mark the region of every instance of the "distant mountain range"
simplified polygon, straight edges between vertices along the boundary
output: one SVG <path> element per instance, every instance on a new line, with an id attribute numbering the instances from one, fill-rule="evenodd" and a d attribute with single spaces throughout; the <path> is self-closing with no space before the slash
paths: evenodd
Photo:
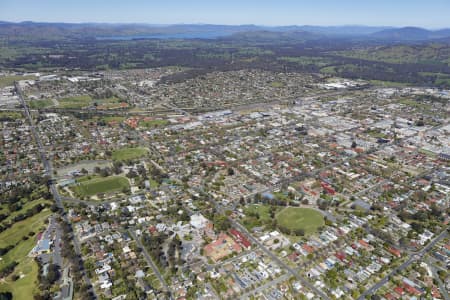
<path id="1" fill-rule="evenodd" d="M 413 40 L 426 40 L 447 38 L 450 37 L 450 29 L 444 29 L 433 31 L 417 27 L 406 27 L 402 28 L 392 28 L 373 33 L 371 36 L 378 39 L 389 40 L 398 40 L 402 41 Z"/>
<path id="2" fill-rule="evenodd" d="M 228 37 L 242 39 L 262 40 L 273 39 L 290 39 L 307 40 L 325 38 L 357 38 L 367 40 L 406 41 L 424 41 L 442 39 L 450 39 L 450 29 L 443 29 L 434 31 L 416 27 L 395 28 L 391 27 L 351 26 L 286 26 L 272 27 L 252 25 L 241 25 L 237 26 L 229 25 L 194 24 L 159 25 L 139 24 L 120 24 L 86 23 L 79 24 L 63 23 L 49 23 L 27 22 L 16 23 L 0 21 L 0 37 L 6 37 L 11 39 L 52 40 L 63 38 L 75 39 L 80 38 L 124 39 L 145 38 L 207 38 Z"/>

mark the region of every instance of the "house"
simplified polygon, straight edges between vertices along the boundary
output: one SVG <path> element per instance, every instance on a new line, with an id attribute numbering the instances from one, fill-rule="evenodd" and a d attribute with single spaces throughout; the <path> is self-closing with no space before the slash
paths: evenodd
<path id="1" fill-rule="evenodd" d="M 400 250 L 396 249 L 397 248 L 390 247 L 388 250 L 390 253 L 397 257 L 401 257 L 401 254 Z"/>
<path id="2" fill-rule="evenodd" d="M 230 232 L 230 233 L 238 243 L 248 250 L 251 248 L 251 242 L 239 231 L 235 229 L 231 229 Z"/>

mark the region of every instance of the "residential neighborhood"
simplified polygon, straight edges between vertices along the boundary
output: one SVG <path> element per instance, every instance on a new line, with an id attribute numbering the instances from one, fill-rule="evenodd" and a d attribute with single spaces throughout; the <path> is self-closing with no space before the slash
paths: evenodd
<path id="1" fill-rule="evenodd" d="M 2 258 L 0 262 L 2 280 L 20 283 L 35 272 L 42 299 L 285 299 L 447 299 L 450 286 L 449 262 L 450 154 L 449 91 L 418 87 L 380 87 L 364 81 L 252 70 L 215 72 L 179 83 L 165 82 L 164 78 L 182 72 L 179 67 L 138 70 L 36 74 L 18 74 L 14 84 L 2 87 L 0 100 L 1 162 L 0 170 Z M 26 261 L 19 262 L 18 244 L 28 249 Z M 12 228 L 22 236 L 11 240 Z"/>

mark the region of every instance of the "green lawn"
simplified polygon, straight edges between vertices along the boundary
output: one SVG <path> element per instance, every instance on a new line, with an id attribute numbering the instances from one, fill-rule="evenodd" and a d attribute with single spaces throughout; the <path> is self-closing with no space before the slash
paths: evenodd
<path id="1" fill-rule="evenodd" d="M 2 111 L 0 113 L 0 119 L 7 119 L 11 120 L 22 119 L 23 117 L 24 116 L 20 113 L 18 112 L 14 112 Z"/>
<path id="2" fill-rule="evenodd" d="M 124 188 L 129 188 L 129 182 L 127 178 L 120 176 L 111 176 L 113 177 L 100 178 L 96 178 L 86 181 L 81 182 L 77 185 L 73 187 L 74 191 L 78 194 L 82 196 L 92 196 L 101 193 L 120 191 Z"/>
<path id="3" fill-rule="evenodd" d="M 119 161 L 136 159 L 142 157 L 148 153 L 147 149 L 142 147 L 139 147 L 135 148 L 124 148 L 116 150 L 112 153 L 112 156 L 113 160 Z"/>
<path id="4" fill-rule="evenodd" d="M 153 179 L 150 178 L 149 180 L 150 184 L 150 187 L 153 188 L 158 188 L 159 184 L 158 182 Z"/>
<path id="5" fill-rule="evenodd" d="M 398 101 L 398 103 L 403 104 L 407 106 L 421 109 L 425 109 L 427 106 L 426 104 L 416 101 L 412 99 L 402 99 Z"/>
<path id="6" fill-rule="evenodd" d="M 284 83 L 282 82 L 273 81 L 275 82 L 271 82 L 270 86 L 276 88 L 280 88 L 284 87 Z"/>
<path id="7" fill-rule="evenodd" d="M 317 229 L 325 224 L 323 215 L 319 212 L 313 209 L 308 208 L 288 207 L 277 213 L 276 217 L 278 224 L 282 226 L 291 230 L 303 229 L 306 234 L 314 233 Z"/>
<path id="8" fill-rule="evenodd" d="M 33 100 L 29 102 L 29 107 L 32 109 L 46 108 L 54 105 L 53 101 L 49 99 L 45 99 L 43 100 Z"/>
<path id="9" fill-rule="evenodd" d="M 13 299 L 33 299 L 33 296 L 37 287 L 36 284 L 38 273 L 38 266 L 36 262 L 31 257 L 26 257 L 23 261 L 19 263 L 15 270 L 13 274 L 16 274 L 23 277 L 16 281 L 12 281 L 10 276 L 4 281 L 0 283 L 0 291 L 10 291 L 13 295 Z"/>
<path id="10" fill-rule="evenodd" d="M 249 230 L 253 229 L 255 227 L 264 226 L 268 224 L 272 223 L 272 219 L 270 216 L 270 212 L 271 206 L 269 205 L 254 204 L 248 206 L 244 208 L 244 212 L 245 216 L 242 221 L 244 226 Z M 280 207 L 275 207 L 275 213 L 280 210 Z"/>
<path id="11" fill-rule="evenodd" d="M 82 95 L 80 96 L 76 96 L 64 98 L 58 100 L 59 104 L 59 108 L 75 109 L 79 109 L 90 105 L 92 98 L 88 95 Z"/>
<path id="12" fill-rule="evenodd" d="M 269 212 L 270 210 L 270 206 L 266 205 L 261 205 L 256 204 L 248 206 L 244 209 L 244 213 L 246 214 L 253 213 L 257 213 L 262 221 L 269 220 L 270 218 Z"/>

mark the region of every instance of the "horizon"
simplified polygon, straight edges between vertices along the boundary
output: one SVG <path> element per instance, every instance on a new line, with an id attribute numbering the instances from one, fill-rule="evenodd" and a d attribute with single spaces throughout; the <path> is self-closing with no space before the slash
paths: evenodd
<path id="1" fill-rule="evenodd" d="M 95 1 L 81 0 L 76 2 L 62 3 L 56 0 L 44 0 L 40 1 L 26 0 L 16 0 L 12 1 L 0 0 L 0 20 L 7 22 L 65 23 L 82 24 L 86 23 L 113 24 L 140 24 L 160 26 L 177 25 L 228 25 L 232 26 L 249 25 L 270 27 L 293 26 L 315 26 L 332 27 L 355 26 L 380 27 L 417 27 L 429 29 L 438 29 L 450 27 L 448 19 L 450 12 L 450 2 L 445 0 L 415 1 L 399 0 L 394 2 L 387 0 L 380 0 L 376 2 L 365 2 L 350 0 L 337 1 L 329 0 L 320 0 L 313 3 L 303 0 L 281 0 L 276 3 L 252 0 L 245 1 L 231 0 L 226 3 L 212 3 L 206 0 L 195 0 L 187 2 L 180 0 L 169 0 L 162 3 L 154 3 L 131 0 L 126 2 L 115 0 L 99 0 Z"/>
<path id="2" fill-rule="evenodd" d="M 333 28 L 355 27 L 368 28 L 381 28 L 390 29 L 415 28 L 433 31 L 446 29 L 450 29 L 450 25 L 442 27 L 429 27 L 414 25 L 399 26 L 383 25 L 348 24 L 327 25 L 297 24 L 277 25 L 255 24 L 251 23 L 245 24 L 232 24 L 210 23 L 155 23 L 133 22 L 100 22 L 92 21 L 80 22 L 50 21 L 37 21 L 33 20 L 11 21 L 0 19 L 0 23 L 21 24 L 27 23 L 42 24 L 56 24 L 79 25 L 136 25 L 154 27 L 184 26 L 221 26 L 238 27 L 249 26 L 270 28 L 291 27 L 310 27 Z"/>

